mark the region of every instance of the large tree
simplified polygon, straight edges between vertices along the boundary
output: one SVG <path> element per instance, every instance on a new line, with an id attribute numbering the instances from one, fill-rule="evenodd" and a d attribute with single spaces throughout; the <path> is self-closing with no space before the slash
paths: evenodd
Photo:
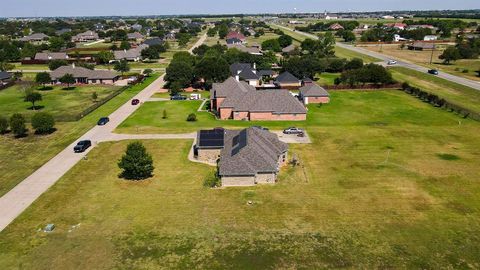
<path id="1" fill-rule="evenodd" d="M 204 79 L 209 82 L 220 82 L 225 80 L 230 76 L 229 70 L 229 66 L 227 62 L 220 56 L 205 56 L 196 66 L 196 72 L 198 76 Z"/>
<path id="2" fill-rule="evenodd" d="M 67 66 L 68 64 L 69 63 L 65 60 L 64 60 L 56 59 L 58 60 L 53 60 L 49 62 L 49 68 L 50 70 L 54 70 L 62 66 Z"/>
<path id="3" fill-rule="evenodd" d="M 152 156 L 147 152 L 145 148 L 141 142 L 133 142 L 128 145 L 125 154 L 118 163 L 119 168 L 123 170 L 120 176 L 123 178 L 130 180 L 141 180 L 146 179 L 152 176 L 154 168 Z"/>
<path id="4" fill-rule="evenodd" d="M 287 35 L 281 35 L 278 39 L 278 41 L 281 47 L 284 48 L 292 44 L 293 42 L 293 38 L 291 36 Z"/>
<path id="5" fill-rule="evenodd" d="M 40 134 L 46 134 L 50 133 L 55 130 L 54 129 L 55 123 L 54 117 L 50 114 L 45 112 L 38 112 L 31 118 L 32 126 L 35 130 L 35 133 Z"/>
<path id="6" fill-rule="evenodd" d="M 460 52 L 459 51 L 456 47 L 452 46 L 450 46 L 439 56 L 440 60 L 441 58 L 445 64 L 449 64 L 453 61 L 455 61 L 461 58 Z"/>
<path id="7" fill-rule="evenodd" d="M 182 86 L 182 87 L 186 86 L 191 83 L 194 77 L 194 70 L 193 66 L 188 63 L 184 61 L 172 61 L 166 70 L 165 80 L 169 81 L 170 83 L 175 82 L 179 82 Z"/>
<path id="8" fill-rule="evenodd" d="M 110 61 L 114 59 L 114 54 L 110 51 L 100 51 L 96 56 L 97 61 L 102 64 L 106 64 L 110 63 Z"/>
<path id="9" fill-rule="evenodd" d="M 63 38 L 59 37 L 50 37 L 49 42 L 49 50 L 54 52 L 58 52 L 59 51 L 64 47 L 65 47 L 65 41 Z"/>
<path id="10" fill-rule="evenodd" d="M 33 91 L 28 91 L 25 96 L 24 101 L 32 103 L 32 109 L 35 110 L 36 110 L 36 108 L 35 103 L 42 100 L 42 95 L 40 93 Z"/>
<path id="11" fill-rule="evenodd" d="M 130 71 L 130 67 L 127 61 L 125 60 L 122 60 L 115 62 L 114 66 L 114 70 L 118 71 L 116 72 L 121 72 L 122 76 L 123 76 L 124 73 Z"/>
<path id="12" fill-rule="evenodd" d="M 50 74 L 46 72 L 39 72 L 41 73 L 37 73 L 35 78 L 35 82 L 42 85 L 43 87 L 44 90 L 47 84 L 51 83 L 52 80 Z"/>
<path id="13" fill-rule="evenodd" d="M 73 75 L 68 73 L 64 75 L 58 80 L 62 83 L 65 84 L 67 84 L 67 88 L 70 88 L 70 84 L 71 85 L 75 83 L 75 79 Z"/>

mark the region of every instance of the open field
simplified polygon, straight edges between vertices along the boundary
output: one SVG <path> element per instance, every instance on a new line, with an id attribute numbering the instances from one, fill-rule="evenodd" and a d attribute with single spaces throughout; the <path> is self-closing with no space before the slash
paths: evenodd
<path id="1" fill-rule="evenodd" d="M 48 88 L 52 90 L 42 90 L 41 86 L 38 91 L 42 96 L 42 101 L 36 102 L 35 106 L 41 108 L 36 110 L 31 110 L 32 104 L 24 101 L 25 91 L 28 87 L 21 85 L 15 85 L 4 90 L 0 91 L 0 111 L 2 115 L 9 116 L 14 113 L 21 113 L 28 119 L 35 113 L 39 111 L 50 113 L 58 119 L 66 119 L 77 115 L 90 106 L 94 105 L 95 101 L 91 98 L 93 93 L 97 93 L 98 97 L 97 101 L 101 100 L 120 88 L 115 86 L 101 85 L 92 85 L 78 86 L 72 89 L 65 89 L 60 86 L 55 86 Z"/>
<path id="2" fill-rule="evenodd" d="M 403 82 L 407 82 L 411 85 L 422 89 L 437 95 L 449 101 L 465 107 L 465 108 L 480 112 L 480 91 L 452 82 L 431 75 L 426 73 L 423 73 L 401 67 L 390 68 L 394 79 Z"/>
<path id="3" fill-rule="evenodd" d="M 247 46 L 249 46 L 253 44 L 254 43 L 256 43 L 260 45 L 265 41 L 271 39 L 276 39 L 280 36 L 276 34 L 271 32 L 266 32 L 265 34 L 259 37 L 252 36 L 248 36 L 247 39 Z"/>
<path id="4" fill-rule="evenodd" d="M 203 181 L 215 171 L 213 167 L 189 162 L 186 157 L 192 142 L 186 140 L 144 141 L 148 151 L 153 155 L 155 170 L 153 179 L 141 182 L 130 182 L 118 179 L 119 170 L 116 164 L 128 142 L 103 143 L 90 153 L 88 160 L 83 160 L 0 234 L 0 267 L 4 269 L 18 268 L 39 269 L 104 269 L 108 268 L 139 269 L 177 268 L 188 269 L 268 269 L 373 268 L 407 269 L 476 268 L 480 266 L 479 230 L 480 226 L 480 172 L 478 168 L 480 157 L 480 124 L 426 104 L 399 91 L 372 91 L 368 92 L 332 92 L 332 103 L 320 107 L 310 106 L 310 116 L 305 125 L 314 142 L 310 145 L 291 145 L 291 151 L 298 156 L 303 167 L 288 167 L 282 170 L 278 185 L 213 190 L 202 187 Z M 140 109 L 144 114 L 160 112 L 163 106 L 172 106 L 171 117 L 193 103 L 152 102 L 143 104 Z M 157 131 L 195 130 L 198 126 L 188 127 L 183 120 L 161 123 L 155 115 L 143 124 L 158 125 Z M 258 123 L 215 121 L 202 118 L 206 126 L 244 126 Z M 37 231 L 48 223 L 55 223 L 56 230 L 49 234 Z M 279 127 L 275 122 L 264 126 Z"/>
<path id="5" fill-rule="evenodd" d="M 60 122 L 56 124 L 57 131 L 52 134 L 44 136 L 29 135 L 28 137 L 18 139 L 14 139 L 11 134 L 0 136 L 0 170 L 2 173 L 0 180 L 0 197 L 62 150 L 90 128 L 95 125 L 99 118 L 103 116 L 107 116 L 139 92 L 157 78 L 157 73 L 143 83 L 130 88 L 126 90 L 87 116 L 76 122 Z"/>
<path id="6" fill-rule="evenodd" d="M 27 70 L 25 71 L 32 70 L 49 70 L 48 65 L 44 64 L 37 64 L 39 65 L 33 64 L 28 64 L 24 65 L 19 62 L 15 62 L 17 63 L 13 63 L 15 67 L 15 69 L 20 70 Z"/>
<path id="7" fill-rule="evenodd" d="M 381 60 L 377 58 L 363 54 L 337 46 L 335 48 L 335 55 L 340 58 L 352 59 L 353 58 L 359 58 L 363 60 L 365 64 L 366 63 L 370 63 L 381 62 Z"/>
<path id="8" fill-rule="evenodd" d="M 318 75 L 316 76 L 318 79 L 317 83 L 320 85 L 334 85 L 334 82 L 336 78 L 340 77 L 340 74 L 338 73 L 329 73 L 325 72 Z"/>
<path id="9" fill-rule="evenodd" d="M 429 63 L 432 56 L 432 51 L 414 51 L 406 49 L 400 49 L 399 45 L 383 45 L 381 51 L 382 54 L 388 55 L 400 60 L 402 60 L 427 67 L 437 69 L 441 72 L 446 72 L 458 76 L 474 80 L 480 81 L 480 77 L 478 77 L 475 71 L 480 70 L 480 59 L 468 59 L 456 61 L 449 65 L 444 65 L 439 57 L 443 52 L 447 45 L 439 45 L 433 53 L 432 64 Z M 364 48 L 376 52 L 380 52 L 380 46 L 365 46 Z M 468 72 L 464 72 L 465 69 Z"/>

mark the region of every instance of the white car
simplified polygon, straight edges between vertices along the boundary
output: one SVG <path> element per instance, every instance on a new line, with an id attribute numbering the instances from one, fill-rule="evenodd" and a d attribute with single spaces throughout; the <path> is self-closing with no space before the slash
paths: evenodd
<path id="1" fill-rule="evenodd" d="M 386 63 L 389 65 L 396 65 L 397 63 L 398 62 L 394 60 L 390 60 Z"/>
<path id="2" fill-rule="evenodd" d="M 291 127 L 286 129 L 282 132 L 285 134 L 302 134 L 304 131 L 301 129 L 295 127 Z"/>

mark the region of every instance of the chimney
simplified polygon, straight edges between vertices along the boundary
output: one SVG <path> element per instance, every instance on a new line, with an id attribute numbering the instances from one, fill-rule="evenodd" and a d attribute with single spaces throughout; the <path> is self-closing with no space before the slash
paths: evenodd
<path id="1" fill-rule="evenodd" d="M 256 63 L 253 63 L 253 70 L 252 70 L 255 75 L 257 72 Z"/>
<path id="2" fill-rule="evenodd" d="M 237 81 L 241 81 L 240 80 L 239 74 L 241 73 L 241 70 L 237 70 L 237 74 L 236 74 L 235 78 Z"/>
<path id="3" fill-rule="evenodd" d="M 75 68 L 75 63 L 72 63 L 72 68 Z"/>
<path id="4" fill-rule="evenodd" d="M 125 54 L 127 51 L 125 48 L 124 50 Z"/>

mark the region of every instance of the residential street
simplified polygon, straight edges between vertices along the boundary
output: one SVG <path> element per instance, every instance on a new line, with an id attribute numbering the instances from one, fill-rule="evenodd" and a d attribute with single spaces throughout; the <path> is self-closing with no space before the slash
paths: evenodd
<path id="1" fill-rule="evenodd" d="M 386 62 L 392 59 L 398 60 L 396 66 L 399 66 L 418 71 L 423 73 L 427 73 L 428 69 L 422 66 L 418 65 L 396 58 L 379 53 L 370 51 L 368 50 L 343 43 L 337 42 L 336 45 L 340 47 L 380 59 Z M 480 82 L 478 82 L 468 79 L 449 74 L 444 72 L 441 72 L 436 76 L 459 84 L 461 84 L 470 87 L 477 90 L 480 90 Z M 296 33 L 300 34 L 312 39 L 318 39 L 318 37 L 314 35 L 307 33 L 295 30 L 295 34 Z M 290 28 L 274 24 L 276 26 L 286 30 L 293 31 Z"/>

